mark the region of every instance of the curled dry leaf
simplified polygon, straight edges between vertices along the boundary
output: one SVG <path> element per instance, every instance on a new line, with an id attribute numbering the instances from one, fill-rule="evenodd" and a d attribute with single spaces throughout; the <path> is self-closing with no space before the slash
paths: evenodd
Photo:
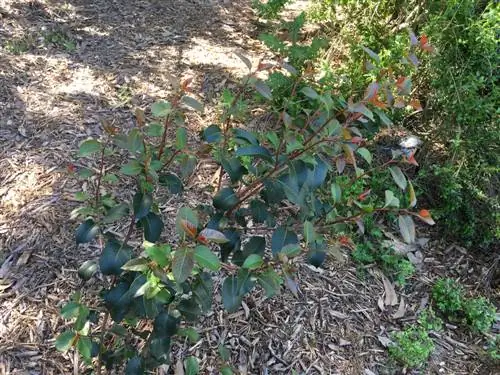
<path id="1" fill-rule="evenodd" d="M 425 209 L 423 209 L 419 211 L 418 216 L 421 220 L 430 225 L 434 225 L 435 223 L 435 221 L 433 220 L 429 211 Z"/>
<path id="2" fill-rule="evenodd" d="M 387 306 L 393 306 L 397 305 L 398 301 L 397 295 L 395 291 L 394 287 L 390 281 L 384 276 L 386 275 L 382 275 L 383 285 L 384 283 L 385 297 L 384 304 Z"/>
<path id="3" fill-rule="evenodd" d="M 403 317 L 404 317 L 406 310 L 405 305 L 405 301 L 403 297 L 401 297 L 401 298 L 398 310 L 393 314 L 392 318 L 395 319 L 399 319 Z"/>

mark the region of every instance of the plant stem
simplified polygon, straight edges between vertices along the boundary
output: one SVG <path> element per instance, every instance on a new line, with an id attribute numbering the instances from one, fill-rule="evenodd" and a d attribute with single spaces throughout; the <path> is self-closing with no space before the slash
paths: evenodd
<path id="1" fill-rule="evenodd" d="M 170 120 L 170 113 L 166 118 L 164 124 L 163 134 L 159 148 L 158 155 L 158 160 L 161 160 L 161 155 L 162 157 L 165 147 L 166 143 L 167 131 L 169 126 Z"/>
<path id="2" fill-rule="evenodd" d="M 97 178 L 96 186 L 95 203 L 96 208 L 97 208 L 99 203 L 100 197 L 100 190 L 101 182 L 104 171 L 104 159 L 105 149 L 107 145 L 107 140 L 102 147 L 101 151 L 99 172 Z"/>

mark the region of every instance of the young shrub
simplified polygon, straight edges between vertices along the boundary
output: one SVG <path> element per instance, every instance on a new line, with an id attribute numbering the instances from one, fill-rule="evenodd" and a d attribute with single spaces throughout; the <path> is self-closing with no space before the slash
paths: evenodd
<path id="1" fill-rule="evenodd" d="M 426 364 L 427 360 L 434 350 L 434 345 L 426 330 L 416 326 L 409 326 L 403 331 L 394 333 L 392 336 L 394 343 L 389 348 L 389 354 L 391 358 L 407 368 L 419 368 Z"/>
<path id="2" fill-rule="evenodd" d="M 491 328 L 493 324 L 496 320 L 496 310 L 493 304 L 483 297 L 468 299 L 463 303 L 463 307 L 467 323 L 475 332 L 484 333 L 488 332 Z"/>
<path id="3" fill-rule="evenodd" d="M 462 311 L 463 305 L 463 291 L 461 287 L 453 280 L 448 278 L 438 280 L 433 287 L 432 292 L 432 296 L 437 308 L 443 313 L 449 316 L 454 316 Z"/>

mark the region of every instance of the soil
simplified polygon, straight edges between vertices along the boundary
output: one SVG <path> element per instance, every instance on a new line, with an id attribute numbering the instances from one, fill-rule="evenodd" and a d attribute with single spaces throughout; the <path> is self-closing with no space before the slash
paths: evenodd
<path id="1" fill-rule="evenodd" d="M 87 186 L 67 174 L 67 164 L 75 162 L 74 156 L 80 142 L 90 136 L 100 136 L 103 119 L 125 129 L 133 126 L 135 107 L 146 108 L 157 99 L 167 98 L 170 92 L 170 77 L 193 77 L 194 94 L 207 106 L 206 114 L 189 116 L 190 146 L 199 147 L 198 131 L 211 123 L 215 115 L 217 98 L 223 89 L 235 86 L 247 69 L 234 52 L 242 53 L 253 61 L 269 56 L 257 38 L 259 29 L 249 1 L 205 0 L 66 0 L 0 0 L 0 374 L 83 374 L 82 365 L 73 354 L 61 354 L 54 349 L 54 338 L 66 325 L 58 310 L 80 283 L 75 270 L 86 259 L 99 257 L 99 248 L 95 245 L 76 246 L 74 239 L 75 222 L 68 218 L 77 205 L 72 196 Z M 415 321 L 417 313 L 428 304 L 430 287 L 439 276 L 458 278 L 470 294 L 485 294 L 498 301 L 499 291 L 488 288 L 494 265 L 456 245 L 442 242 L 436 234 L 417 251 L 421 254 L 417 273 L 405 287 L 396 286 L 392 297 L 391 284 L 375 266 L 361 270 L 350 258 L 347 249 L 339 249 L 322 270 L 297 261 L 300 299 L 287 292 L 269 301 L 258 291 L 247 297 L 241 310 L 233 314 L 225 313 L 216 299 L 213 311 L 196 324 L 202 338 L 195 346 L 182 341 L 175 342 L 172 352 L 172 365 L 158 369 L 159 374 L 181 373 L 176 364 L 188 355 L 199 357 L 203 374 L 217 373 L 220 364 L 216 348 L 221 341 L 230 349 L 232 362 L 240 374 L 374 374 L 399 373 L 389 361 L 385 346 L 391 332 Z M 489 374 L 500 373 L 485 357 L 482 337 L 474 336 L 461 327 L 449 325 L 444 331 L 432 334 L 437 347 L 425 370 L 414 373 L 443 374 Z M 169 198 L 161 207 L 168 228 L 182 202 L 210 201 L 210 196 L 202 193 L 217 168 L 202 161 L 195 176 L 189 182 L 190 192 L 181 198 Z M 421 237 L 430 236 L 422 230 Z"/>

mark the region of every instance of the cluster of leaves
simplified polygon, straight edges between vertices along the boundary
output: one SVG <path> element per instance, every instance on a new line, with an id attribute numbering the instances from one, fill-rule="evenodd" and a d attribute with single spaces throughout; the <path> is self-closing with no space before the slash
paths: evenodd
<path id="1" fill-rule="evenodd" d="M 394 344 L 389 347 L 389 353 L 391 358 L 408 368 L 418 368 L 424 365 L 434 349 L 434 345 L 432 340 L 429 336 L 427 330 L 416 325 L 411 325 L 404 330 L 393 334 L 392 337 Z"/>
<path id="2" fill-rule="evenodd" d="M 267 19 L 274 19 L 278 18 L 280 13 L 288 3 L 294 0 L 269 0 L 264 3 L 259 0 L 253 0 L 252 6 L 257 12 L 260 17 Z"/>
<path id="3" fill-rule="evenodd" d="M 385 213 L 409 244 L 415 242 L 416 233 L 413 217 L 433 225 L 428 210 L 415 211 L 417 202 L 413 186 L 400 167 L 413 161 L 411 156 L 396 151 L 387 163 L 374 167 L 372 153 L 364 147 L 363 128 L 377 118 L 389 122 L 384 110 L 394 107 L 398 100 L 408 101 L 410 82 L 408 76 L 371 82 L 363 96 L 344 100 L 316 81 L 314 74 L 293 68 L 282 60 L 254 67 L 246 57 L 239 55 L 249 72 L 238 91 L 223 94 L 219 121 L 202 130 L 201 137 L 207 144 L 198 151 L 219 165 L 217 186 L 210 204 L 180 208 L 176 217 L 176 237 L 165 242 L 162 236 L 164 225 L 162 206 L 168 194 L 182 194 L 185 180 L 195 171 L 198 154 L 189 148 L 185 121 L 187 108 L 203 111 L 203 106 L 188 94 L 190 80 L 172 81 L 175 91 L 170 101 L 160 101 L 152 104 L 150 114 L 138 108 L 135 114 L 136 126 L 128 132 L 104 122 L 104 135 L 98 139 L 88 139 L 81 144 L 78 154 L 82 165 L 69 167 L 70 172 L 85 180 L 92 194 L 85 191 L 75 195 L 84 204 L 74 211 L 72 216 L 82 221 L 76 232 L 77 245 L 96 241 L 101 248 L 99 259 L 86 261 L 78 271 L 85 282 L 99 272 L 104 280 L 101 304 L 86 307 L 84 297 L 75 298 L 63 307 L 63 316 L 74 321 L 73 326 L 58 337 L 56 346 L 64 351 L 74 347 L 88 364 L 111 369 L 125 367 L 125 374 L 138 374 L 169 362 L 171 342 L 179 335 L 197 342 L 197 334 L 189 324 L 212 307 L 212 272 L 220 272 L 225 276 L 220 293 L 224 307 L 229 312 L 237 311 L 246 295 L 259 286 L 268 298 L 280 293 L 282 284 L 298 298 L 299 286 L 295 276 L 296 258 L 304 256 L 313 266 L 322 267 L 331 241 L 343 247 L 351 243 L 348 234 L 352 225 L 363 231 L 363 217 Z M 256 132 L 234 125 L 242 121 L 248 103 L 245 94 L 250 86 L 255 90 L 276 118 L 275 125 L 264 131 Z M 293 82 L 293 88 L 278 107 L 275 92 L 263 81 L 255 78 L 266 71 L 283 73 Z M 370 191 L 370 176 L 373 169 L 385 171 L 399 189 L 397 193 L 386 190 L 382 199 Z M 200 369 L 195 357 L 187 357 L 184 362 L 187 372 L 194 375 Z M 116 196 L 111 192 L 118 181 L 129 187 Z M 139 235 L 144 239 L 139 250 L 128 242 Z M 254 233 L 256 229 L 270 233 L 269 239 Z M 231 372 L 227 359 L 223 359 L 226 374 Z M 127 229 L 122 233 L 115 233 L 122 223 Z M 378 56 L 367 48 L 367 52 L 374 60 Z"/>
<path id="4" fill-rule="evenodd" d="M 450 318 L 458 321 L 463 320 L 476 332 L 487 333 L 491 328 L 496 319 L 496 310 L 493 304 L 483 297 L 473 298 L 465 298 L 463 290 L 457 282 L 451 279 L 440 279 L 435 284 L 432 290 L 432 296 L 437 309 Z"/>

